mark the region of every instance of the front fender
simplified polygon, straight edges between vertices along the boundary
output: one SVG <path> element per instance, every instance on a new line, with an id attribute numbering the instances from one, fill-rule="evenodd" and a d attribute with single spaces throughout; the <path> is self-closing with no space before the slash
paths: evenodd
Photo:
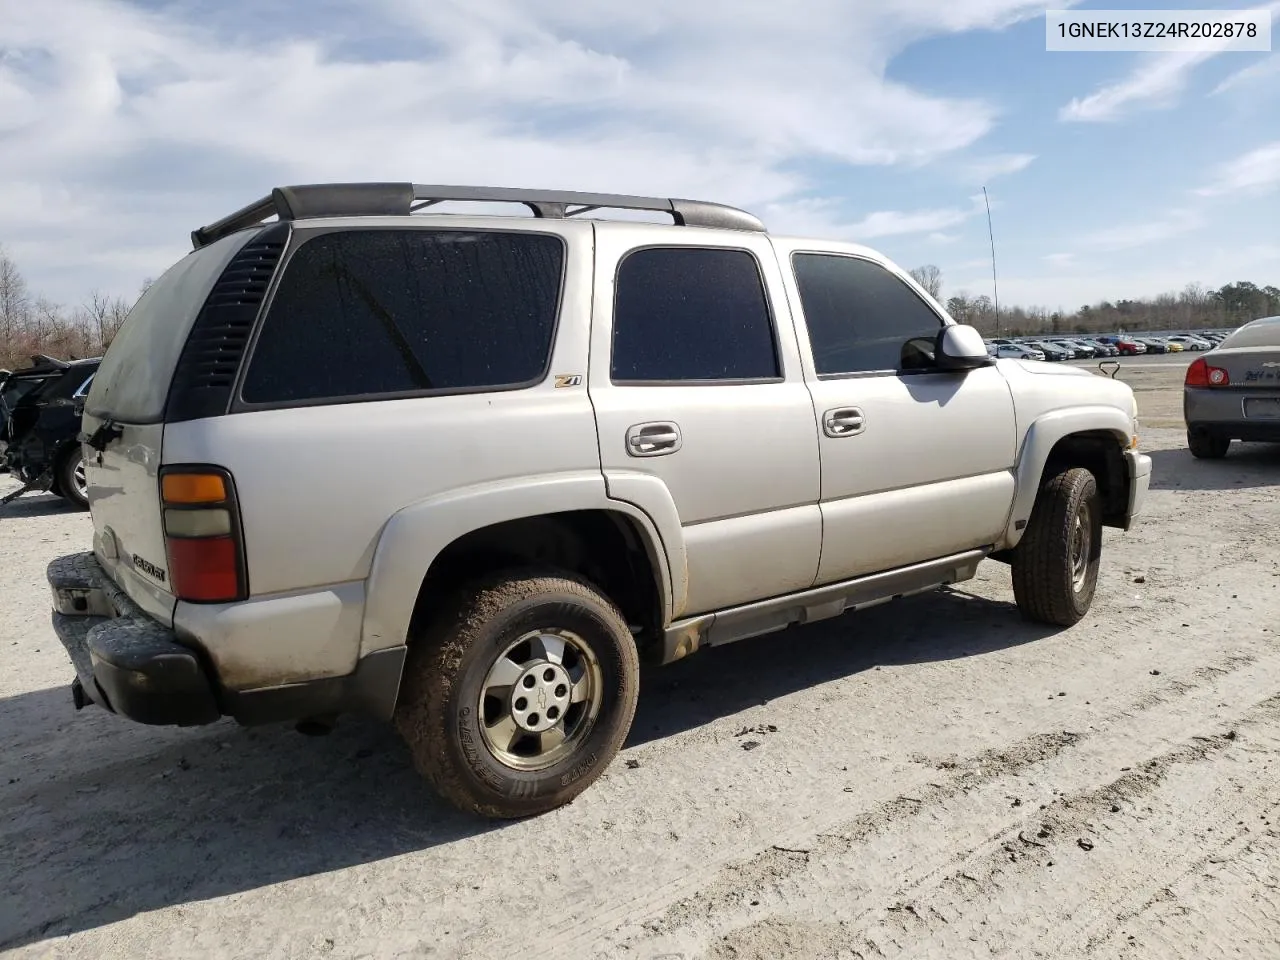
<path id="1" fill-rule="evenodd" d="M 454 541 L 472 531 L 506 521 L 555 513 L 599 509 L 622 514 L 637 522 L 654 565 L 666 621 L 672 619 L 672 560 L 667 554 L 674 545 L 661 535 L 654 519 L 636 505 L 607 497 L 604 478 L 599 471 L 582 471 L 498 481 L 448 492 L 406 506 L 389 518 L 379 538 L 369 574 L 361 643 L 361 655 L 404 644 L 422 583 L 434 559 Z"/>
<path id="2" fill-rule="evenodd" d="M 1000 549 L 1010 549 L 1018 544 L 1029 520 L 1050 454 L 1060 440 L 1074 434 L 1104 431 L 1115 435 L 1119 444 L 1126 445 L 1134 427 L 1130 416 L 1116 407 L 1104 405 L 1087 405 L 1049 412 L 1036 419 L 1027 430 L 1015 470 L 1016 481 L 1015 495 Z"/>

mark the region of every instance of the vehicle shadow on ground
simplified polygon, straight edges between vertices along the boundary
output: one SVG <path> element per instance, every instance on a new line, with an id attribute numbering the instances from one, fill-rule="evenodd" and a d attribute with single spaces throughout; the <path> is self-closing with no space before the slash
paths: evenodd
<path id="1" fill-rule="evenodd" d="M 1158 490 L 1231 490 L 1280 485 L 1280 444 L 1250 443 L 1233 442 L 1225 458 L 1218 460 L 1202 460 L 1194 458 L 1186 447 L 1146 451 L 1153 461 L 1151 488 Z"/>
<path id="2" fill-rule="evenodd" d="M 27 518 L 80 513 L 84 512 L 64 499 L 53 494 L 28 493 L 6 504 L 0 504 L 0 521 L 13 517 Z M 0 490 L 0 498 L 8 494 L 11 490 Z"/>
<path id="3" fill-rule="evenodd" d="M 93 708 L 74 713 L 67 688 L 59 687 L 0 700 L 0 730 L 6 731 L 0 762 L 0 850 L 0 951 L 102 926 L 165 907 L 213 898 L 424 850 L 505 827 L 455 812 L 436 798 L 413 771 L 408 753 L 388 724 L 348 719 L 327 737 L 306 740 L 286 727 L 244 729 L 229 722 L 188 730 L 140 727 Z M 905 664 L 973 656 L 1037 640 L 1054 631 L 1022 623 L 1012 605 L 955 591 L 931 594 L 703 652 L 671 667 L 645 669 L 631 746 L 675 734 L 802 689 L 888 664 Z"/>
<path id="4" fill-rule="evenodd" d="M 820 622 L 700 651 L 686 660 L 647 671 L 627 747 L 660 739 L 816 685 L 852 676 L 876 667 L 949 660 L 989 653 L 1042 639 L 1059 629 L 1022 621 L 1013 603 L 986 599 L 952 588 L 905 599 Z"/>
<path id="5" fill-rule="evenodd" d="M 306 739 L 286 726 L 244 729 L 229 721 L 194 729 L 145 728 L 92 708 L 74 712 L 67 687 L 0 699 L 0 725 L 6 745 L 0 760 L 0 908 L 0 951 L 112 923 L 168 906 L 214 898 L 422 850 L 495 829 L 496 825 L 446 809 L 413 771 L 408 753 L 389 725 L 354 718 L 343 722 L 330 736 Z"/>

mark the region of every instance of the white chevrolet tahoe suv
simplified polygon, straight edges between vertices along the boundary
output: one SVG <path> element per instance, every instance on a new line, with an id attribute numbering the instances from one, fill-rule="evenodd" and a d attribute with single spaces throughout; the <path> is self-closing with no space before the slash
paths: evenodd
<path id="1" fill-rule="evenodd" d="M 1011 564 L 1017 606 L 1031 620 L 1069 626 L 1087 613 L 1095 590 L 1103 526 L 1128 529 L 1148 490 L 1151 460 L 1137 451 L 1137 409 L 1129 386 L 1082 370 L 990 357 L 978 331 L 956 323 L 908 275 L 874 251 L 852 244 L 771 236 L 753 215 L 709 202 L 401 183 L 287 187 L 193 234 L 194 250 L 148 288 L 107 352 L 87 399 L 81 436 L 94 534 L 92 549 L 49 564 L 56 630 L 74 665 L 73 699 L 149 724 L 290 722 L 320 728 L 353 710 L 395 722 L 419 770 L 455 805 L 493 818 L 532 815 L 568 802 L 599 776 L 623 744 L 636 707 L 640 661 L 671 662 L 700 650 L 972 578 L 984 557 Z M 524 205 L 534 216 L 491 215 L 497 202 Z M 482 201 L 484 215 L 439 212 Z"/>

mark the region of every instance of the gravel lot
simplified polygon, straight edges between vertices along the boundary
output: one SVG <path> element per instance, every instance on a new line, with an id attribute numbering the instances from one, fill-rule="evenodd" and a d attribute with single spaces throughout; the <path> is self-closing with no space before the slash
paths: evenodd
<path id="1" fill-rule="evenodd" d="M 1121 370 L 1140 392 L 1144 447 L 1156 461 L 1148 514 L 1129 534 L 1107 531 L 1098 599 L 1089 618 L 1066 632 L 1025 625 L 1015 613 L 1007 568 L 993 562 L 961 587 L 712 651 L 644 676 L 637 722 L 623 757 L 574 805 L 532 821 L 493 827 L 444 810 L 411 773 L 407 754 L 388 726 L 349 719 L 327 738 L 307 739 L 284 727 L 247 730 L 228 723 L 192 730 L 150 729 L 70 705 L 71 669 L 49 626 L 45 562 L 89 543 L 89 519 L 48 496 L 28 496 L 0 510 L 0 951 L 11 957 L 657 958 L 904 957 L 1275 957 L 1280 933 L 1280 510 L 1280 449 L 1238 448 L 1222 463 L 1193 462 L 1182 441 L 1178 385 L 1186 361 L 1151 359 Z"/>

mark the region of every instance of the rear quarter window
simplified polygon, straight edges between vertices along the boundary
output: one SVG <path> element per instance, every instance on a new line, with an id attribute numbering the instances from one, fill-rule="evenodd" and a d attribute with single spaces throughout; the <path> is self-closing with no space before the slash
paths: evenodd
<path id="1" fill-rule="evenodd" d="M 150 423 L 162 421 L 173 374 L 179 357 L 208 293 L 234 255 L 255 235 L 254 231 L 242 231 L 186 255 L 152 284 L 133 307 L 104 356 L 86 399 L 86 412 L 98 417 L 109 417 L 124 423 Z"/>
<path id="2" fill-rule="evenodd" d="M 565 252 L 561 237 L 531 232 L 419 230 L 339 230 L 305 240 L 291 256 L 254 346 L 240 397 L 247 404 L 282 404 L 419 394 L 512 389 L 540 382 L 547 374 L 559 307 Z"/>

